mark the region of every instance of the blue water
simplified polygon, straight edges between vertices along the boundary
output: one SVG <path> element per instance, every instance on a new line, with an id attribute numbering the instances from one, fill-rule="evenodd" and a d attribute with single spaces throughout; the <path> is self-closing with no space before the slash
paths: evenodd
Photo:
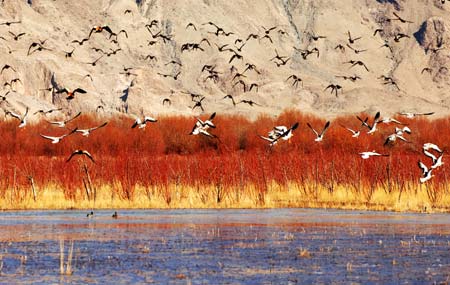
<path id="1" fill-rule="evenodd" d="M 120 210 L 118 220 L 111 217 L 112 211 L 96 211 L 93 218 L 86 218 L 87 211 L 48 211 L 0 212 L 0 254 L 2 265 L 0 279 L 0 284 L 23 283 L 45 284 L 54 283 L 93 284 L 150 284 L 350 284 L 429 284 L 450 281 L 450 214 L 406 214 L 326 210 L 278 209 L 271 210 Z M 74 241 L 73 274 L 69 276 L 60 276 L 59 271 L 61 239 L 65 240 L 65 259 L 71 239 Z M 305 250 L 308 254 L 301 255 L 300 250 Z"/>

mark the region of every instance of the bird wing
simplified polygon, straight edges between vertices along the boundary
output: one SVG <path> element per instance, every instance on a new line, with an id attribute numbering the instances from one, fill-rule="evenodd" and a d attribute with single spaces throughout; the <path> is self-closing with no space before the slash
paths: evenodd
<path id="1" fill-rule="evenodd" d="M 433 162 L 435 162 L 437 158 L 436 157 L 436 156 L 426 150 L 422 151 L 425 153 L 423 154 L 431 158 Z"/>
<path id="2" fill-rule="evenodd" d="M 87 156 L 94 164 L 95 162 L 92 156 L 88 151 L 84 150 L 83 149 L 82 154 L 83 154 Z"/>
<path id="3" fill-rule="evenodd" d="M 58 139 L 60 139 L 60 137 L 56 137 L 44 135 L 40 134 L 40 136 L 46 139 L 48 139 L 54 141 Z"/>
<path id="4" fill-rule="evenodd" d="M 209 120 L 213 120 L 215 118 L 216 114 L 216 112 L 212 113 L 209 119 Z"/>
<path id="5" fill-rule="evenodd" d="M 424 176 L 428 171 L 428 169 L 426 165 L 419 160 L 418 163 L 419 168 L 422 170 Z"/>
<path id="6" fill-rule="evenodd" d="M 104 123 L 96 127 L 90 128 L 89 131 L 92 131 L 103 127 L 107 125 L 109 123 L 107 122 Z"/>
<path id="7" fill-rule="evenodd" d="M 323 136 L 325 132 L 326 132 L 330 125 L 330 121 L 327 121 L 321 133 L 320 132 L 320 136 Z"/>
<path id="8" fill-rule="evenodd" d="M 81 115 L 81 112 L 79 112 L 79 113 L 70 119 L 67 120 L 63 123 L 67 123 L 73 120 Z"/>
<path id="9" fill-rule="evenodd" d="M 6 111 L 5 113 L 10 115 L 15 118 L 19 120 L 21 120 L 21 116 L 20 115 L 10 111 Z"/>
<path id="10" fill-rule="evenodd" d="M 157 119 L 147 116 L 145 116 L 144 119 L 144 123 L 149 122 L 157 122 Z"/>
<path id="11" fill-rule="evenodd" d="M 319 136 L 319 133 L 308 123 L 307 122 L 307 126 L 314 132 L 317 137 Z"/>
<path id="12" fill-rule="evenodd" d="M 77 93 L 76 92 L 84 94 L 88 92 L 80 88 L 76 88 L 73 92 L 73 93 Z"/>

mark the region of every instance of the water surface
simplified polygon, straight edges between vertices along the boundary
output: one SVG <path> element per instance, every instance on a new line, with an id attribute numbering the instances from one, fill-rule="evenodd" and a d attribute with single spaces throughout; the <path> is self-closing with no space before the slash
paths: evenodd
<path id="1" fill-rule="evenodd" d="M 86 218 L 87 211 L 50 211 L 0 212 L 0 254 L 2 261 L 0 283 L 89 283 L 110 284 L 114 283 L 197 284 L 349 284 L 387 283 L 428 284 L 450 281 L 450 214 L 408 214 L 327 210 L 277 209 L 268 210 L 121 210 L 118 219 L 111 218 L 112 211 L 96 211 L 93 218 Z M 69 276 L 60 276 L 60 239 L 65 240 L 65 259 L 71 239 L 74 241 L 73 274 Z"/>

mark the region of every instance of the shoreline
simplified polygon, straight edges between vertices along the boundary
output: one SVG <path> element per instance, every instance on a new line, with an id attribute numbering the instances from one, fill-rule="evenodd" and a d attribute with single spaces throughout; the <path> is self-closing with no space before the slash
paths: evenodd
<path id="1" fill-rule="evenodd" d="M 66 197 L 62 187 L 48 186 L 37 189 L 35 202 L 32 194 L 23 189 L 13 193 L 26 193 L 21 197 L 0 197 L 0 211 L 66 210 L 118 210 L 144 209 L 163 210 L 187 209 L 260 209 L 302 208 L 317 209 L 332 209 L 345 210 L 426 213 L 450 213 L 450 195 L 441 192 L 434 202 L 430 200 L 429 194 L 426 189 L 420 188 L 400 191 L 395 189 L 388 192 L 380 188 L 376 188 L 369 198 L 364 194 L 364 188 L 359 192 L 337 185 L 332 193 L 323 187 L 319 187 L 316 192 L 305 194 L 300 184 L 292 183 L 286 187 L 272 182 L 265 193 L 253 185 L 246 186 L 242 188 L 234 187 L 222 190 L 224 193 L 218 193 L 214 185 L 200 187 L 169 185 L 165 187 L 149 187 L 137 186 L 127 200 L 117 194 L 119 190 L 107 185 L 102 186 L 91 192 L 91 198 L 87 199 L 86 189 L 76 189 L 75 194 L 70 198 Z"/>

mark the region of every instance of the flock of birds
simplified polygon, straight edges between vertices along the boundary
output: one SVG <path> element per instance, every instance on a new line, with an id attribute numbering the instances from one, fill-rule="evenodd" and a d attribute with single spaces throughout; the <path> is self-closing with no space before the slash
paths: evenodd
<path id="1" fill-rule="evenodd" d="M 257 75 L 262 74 L 259 67 L 249 61 L 245 49 L 253 40 L 261 44 L 274 44 L 276 38 L 288 37 L 289 33 L 282 26 L 262 27 L 262 31 L 241 36 L 210 21 L 202 24 L 208 35 L 197 42 L 192 41 L 184 43 L 179 47 L 182 54 L 208 49 L 217 49 L 217 54 L 225 54 L 230 75 L 218 70 L 216 64 L 204 64 L 201 70 L 204 82 L 208 81 L 217 82 L 228 79 L 232 88 L 241 88 L 243 93 L 259 91 L 259 83 L 250 81 L 250 71 Z M 97 25 L 90 28 L 85 38 L 71 40 L 67 45 L 73 48 L 69 51 L 63 51 L 66 59 L 74 58 L 76 50 L 85 46 L 98 33 L 112 46 L 108 50 L 93 46 L 89 48 L 99 56 L 95 60 L 84 63 L 94 67 L 98 65 L 100 60 L 104 60 L 125 51 L 120 46 L 121 41 L 128 39 L 128 33 L 124 28 L 117 32 L 108 25 Z M 372 134 L 377 131 L 377 125 L 393 123 L 404 126 L 398 127 L 385 139 L 385 145 L 393 144 L 398 140 L 409 142 L 404 136 L 412 131 L 405 125 L 393 118 L 380 118 L 379 111 L 369 123 L 369 118 L 356 117 L 362 125 L 358 131 L 342 125 L 357 139 L 363 128 L 367 128 L 367 134 Z M 310 55 L 320 56 L 319 47 L 308 48 L 312 44 L 327 37 L 310 31 L 305 34 L 308 41 L 307 48 L 293 47 L 293 56 L 281 54 L 274 48 L 275 55 L 268 60 L 279 68 L 287 65 L 294 56 L 298 56 L 307 61 Z M 405 24 L 412 23 L 393 11 L 392 18 L 386 17 L 379 20 L 380 27 L 375 30 L 373 36 L 380 35 L 385 42 L 380 48 L 387 48 L 393 53 L 392 45 L 411 36 L 397 31 L 393 36 L 384 30 L 384 24 L 396 22 Z M 40 134 L 42 138 L 48 140 L 53 144 L 57 144 L 67 137 L 79 133 L 86 137 L 95 130 L 106 126 L 108 122 L 85 129 L 68 128 L 67 124 L 80 117 L 81 111 L 74 116 L 61 121 L 47 121 L 51 125 L 62 128 L 67 128 L 68 132 L 59 136 Z M 8 109 L 8 99 L 16 90 L 17 84 L 23 84 L 21 77 L 14 77 L 2 85 L 7 89 L 5 94 L 0 96 L 0 105 L 7 115 L 20 121 L 18 128 L 26 127 L 29 114 L 29 106 L 23 114 Z M 420 181 L 425 182 L 432 178 L 432 171 L 442 165 L 443 152 L 435 144 L 425 144 L 423 153 L 433 161 L 429 168 L 422 162 L 417 163 L 424 174 Z M 0 36 L 10 55 L 18 51 L 9 47 L 6 43 L 13 43 L 17 46 L 27 35 L 26 31 L 20 31 L 24 26 L 20 20 L 0 22 L 0 27 L 5 26 L 9 28 L 7 36 Z M 165 33 L 160 21 L 153 20 L 144 26 L 151 37 L 146 46 L 151 48 L 155 45 L 174 45 L 173 35 Z M 300 124 L 296 122 L 290 126 L 274 126 L 266 136 L 259 135 L 272 147 L 281 141 L 289 141 Z M 217 113 L 213 112 L 207 120 L 196 119 L 190 135 L 202 135 L 212 139 L 219 139 L 211 130 L 217 128 L 213 121 Z M 39 90 L 52 92 L 52 95 L 65 94 L 65 99 L 70 103 L 81 94 L 89 93 L 85 89 L 79 87 L 72 89 L 57 86 L 52 77 L 51 86 Z M 353 35 L 347 30 L 347 38 L 333 49 L 339 52 L 350 51 L 357 55 L 368 51 L 360 48 L 355 45 L 362 37 Z M 157 71 L 156 75 L 176 81 L 182 76 L 183 62 L 178 58 L 174 58 L 162 65 L 171 67 L 171 72 Z M 40 52 L 62 52 L 48 46 L 48 39 L 38 39 L 29 44 L 26 55 L 31 56 Z M 186 90 L 181 92 L 189 95 L 193 103 L 189 108 L 193 110 L 198 109 L 205 111 L 204 103 L 206 96 Z M 307 122 L 307 126 L 313 133 L 315 142 L 321 142 L 331 124 L 328 120 L 322 128 L 316 128 Z M 141 114 L 130 127 L 144 129 L 148 123 L 156 123 L 157 119 Z M 222 100 L 230 100 L 234 107 L 239 104 L 246 104 L 252 107 L 262 105 L 249 99 L 236 100 L 233 95 L 227 94 Z M 284 80 L 294 88 L 304 85 L 304 81 L 299 74 L 291 74 Z M 339 92 L 343 93 L 342 83 L 333 82 L 324 87 L 324 92 L 328 90 L 337 97 Z M 77 149 L 68 156 L 67 163 L 75 156 L 85 156 L 95 164 L 93 156 L 87 150 Z M 361 68 L 367 72 L 371 71 L 362 60 L 350 60 L 343 64 L 349 64 L 349 68 Z M 392 76 L 381 75 L 382 84 L 391 85 L 400 90 L 397 81 Z M 63 107 L 46 110 L 38 110 L 32 114 L 46 116 L 55 112 L 62 112 Z M 0 75 L 10 71 L 12 75 L 20 74 L 11 64 L 5 64 L 0 70 Z M 134 67 L 123 67 L 121 74 L 134 78 L 138 76 Z M 386 156 L 375 151 L 360 152 L 362 159 L 367 159 L 374 156 Z M 335 77 L 354 82 L 361 79 L 360 75 L 338 75 Z M 436 48 L 429 47 L 429 51 L 436 53 L 443 49 L 443 39 L 437 41 Z M 434 113 L 399 113 L 407 118 L 429 115 Z M 144 61 L 156 62 L 161 59 L 151 53 L 144 57 Z M 185 27 L 186 31 L 191 30 L 195 32 L 200 30 L 195 23 L 189 22 Z M 162 106 L 168 106 L 172 104 L 173 97 L 162 98 Z M 220 38 L 234 37 L 234 44 L 221 42 Z M 128 92 L 126 88 L 121 99 L 126 100 Z M 122 14 L 126 15 L 134 12 L 128 9 Z M 93 81 L 91 74 L 84 76 Z M 99 105 L 97 111 L 105 107 Z M 245 66 L 241 72 L 239 66 Z M 421 73 L 431 69 L 427 67 Z"/>

